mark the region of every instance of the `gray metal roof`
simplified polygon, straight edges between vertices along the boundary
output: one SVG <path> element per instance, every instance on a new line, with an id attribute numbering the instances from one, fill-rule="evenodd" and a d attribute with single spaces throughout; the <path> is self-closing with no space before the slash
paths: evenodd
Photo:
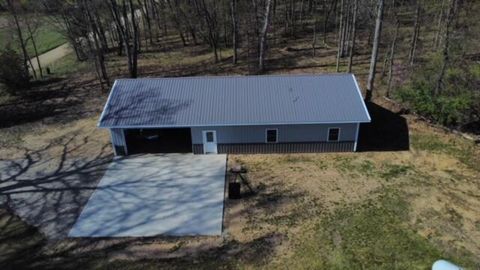
<path id="1" fill-rule="evenodd" d="M 311 123 L 347 123 L 370 122 L 370 117 L 366 108 L 355 78 L 352 74 L 332 74 L 328 75 L 291 75 L 199 77 L 122 79 L 115 82 L 99 122 L 99 127 L 112 128 L 157 127 L 223 126 L 228 125 L 306 124 Z"/>

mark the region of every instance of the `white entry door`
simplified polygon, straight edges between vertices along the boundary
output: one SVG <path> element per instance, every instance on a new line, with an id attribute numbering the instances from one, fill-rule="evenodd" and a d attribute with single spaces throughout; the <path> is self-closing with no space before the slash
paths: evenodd
<path id="1" fill-rule="evenodd" d="M 203 131 L 203 144 L 204 154 L 217 154 L 217 142 L 216 131 Z"/>

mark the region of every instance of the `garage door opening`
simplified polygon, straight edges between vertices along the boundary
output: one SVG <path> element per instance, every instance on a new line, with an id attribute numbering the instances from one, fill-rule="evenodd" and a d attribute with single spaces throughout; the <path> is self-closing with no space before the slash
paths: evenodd
<path id="1" fill-rule="evenodd" d="M 125 135 L 128 152 L 129 154 L 150 153 L 192 153 L 192 141 L 190 128 L 175 128 L 171 129 L 167 128 L 165 129 L 129 129 L 125 130 Z"/>

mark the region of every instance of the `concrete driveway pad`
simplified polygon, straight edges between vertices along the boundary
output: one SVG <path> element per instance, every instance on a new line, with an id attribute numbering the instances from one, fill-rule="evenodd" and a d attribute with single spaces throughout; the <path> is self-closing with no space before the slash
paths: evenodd
<path id="1" fill-rule="evenodd" d="M 111 164 L 68 235 L 72 237 L 134 237 L 164 235 L 220 235 L 222 231 L 226 161 L 226 155 L 159 154 L 157 155 L 144 155 L 115 159 Z"/>

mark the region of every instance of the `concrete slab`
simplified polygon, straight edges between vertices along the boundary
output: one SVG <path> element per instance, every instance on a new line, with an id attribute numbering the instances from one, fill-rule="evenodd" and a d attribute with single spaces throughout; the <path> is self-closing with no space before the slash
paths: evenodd
<path id="1" fill-rule="evenodd" d="M 173 235 L 177 236 L 192 235 L 220 235 L 222 231 L 224 199 L 226 155 L 159 154 L 137 156 L 118 159 L 113 161 L 70 232 L 69 237 L 137 237 L 161 235 Z"/>

